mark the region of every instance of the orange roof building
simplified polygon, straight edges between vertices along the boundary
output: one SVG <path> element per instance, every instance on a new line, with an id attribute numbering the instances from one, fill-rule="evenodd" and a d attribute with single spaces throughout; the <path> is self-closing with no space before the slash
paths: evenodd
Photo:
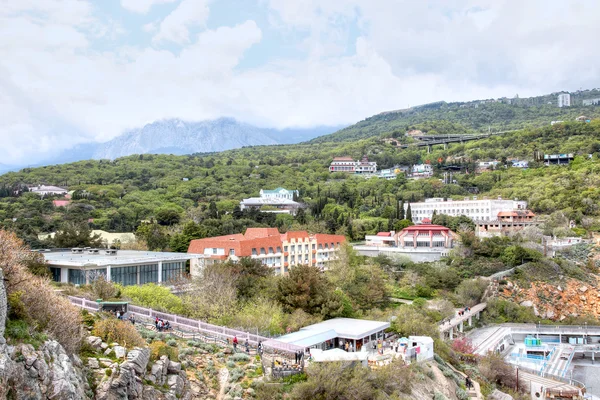
<path id="1" fill-rule="evenodd" d="M 277 228 L 248 228 L 244 234 L 237 234 L 192 240 L 188 249 L 188 253 L 201 254 L 207 256 L 206 263 L 222 262 L 228 260 L 236 260 L 246 257 L 259 259 L 264 264 L 274 269 L 277 274 L 283 274 L 288 272 L 290 267 L 294 265 L 306 265 L 317 266 L 323 269 L 327 269 L 328 264 L 337 258 L 337 254 L 341 246 L 345 241 L 345 237 L 341 235 L 318 234 L 312 235 L 305 231 L 292 231 L 280 234 Z M 192 271 L 192 275 L 199 275 L 200 271 Z"/>

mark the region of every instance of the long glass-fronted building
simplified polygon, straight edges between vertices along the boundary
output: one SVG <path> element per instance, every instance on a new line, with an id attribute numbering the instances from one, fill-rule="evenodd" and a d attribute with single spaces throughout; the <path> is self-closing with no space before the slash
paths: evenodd
<path id="1" fill-rule="evenodd" d="M 100 275 L 104 276 L 107 280 L 127 286 L 149 283 L 167 283 L 183 275 L 186 271 L 187 260 L 193 260 L 198 264 L 203 264 L 204 255 L 185 253 L 159 252 L 124 250 L 94 249 L 75 248 L 40 251 L 44 256 L 49 267 L 54 281 L 81 285 L 90 283 Z"/>

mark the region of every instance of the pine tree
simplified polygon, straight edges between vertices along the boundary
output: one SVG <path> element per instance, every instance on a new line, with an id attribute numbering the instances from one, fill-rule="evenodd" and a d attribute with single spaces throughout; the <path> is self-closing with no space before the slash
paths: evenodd
<path id="1" fill-rule="evenodd" d="M 412 222 L 412 215 L 411 206 L 409 202 L 406 212 L 406 219 Z"/>
<path id="2" fill-rule="evenodd" d="M 404 201 L 401 201 L 400 205 L 399 216 L 398 214 L 398 219 L 401 220 L 405 219 Z"/>

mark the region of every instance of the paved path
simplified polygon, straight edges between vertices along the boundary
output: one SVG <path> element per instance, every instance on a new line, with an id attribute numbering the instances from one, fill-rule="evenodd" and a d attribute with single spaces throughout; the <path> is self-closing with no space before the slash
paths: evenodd
<path id="1" fill-rule="evenodd" d="M 581 390 L 576 386 L 565 383 L 560 382 L 547 378 L 542 377 L 538 375 L 533 374 L 521 371 L 519 371 L 519 379 L 528 385 L 537 384 L 542 386 L 545 388 L 550 388 L 559 390 L 570 391 L 576 391 Z"/>

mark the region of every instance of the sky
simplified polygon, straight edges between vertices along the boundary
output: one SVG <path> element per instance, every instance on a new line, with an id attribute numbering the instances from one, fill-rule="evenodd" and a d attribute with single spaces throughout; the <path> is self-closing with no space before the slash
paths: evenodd
<path id="1" fill-rule="evenodd" d="M 292 128 L 351 124 L 377 113 L 440 100 L 452 101 L 532 95 L 600 86 L 600 54 L 598 50 L 600 1 L 588 0 L 201 0 L 0 0 L 0 164 L 16 164 L 47 156 L 79 143 L 108 140 L 126 131 L 166 117 L 197 121 L 226 116 L 263 127 Z"/>

